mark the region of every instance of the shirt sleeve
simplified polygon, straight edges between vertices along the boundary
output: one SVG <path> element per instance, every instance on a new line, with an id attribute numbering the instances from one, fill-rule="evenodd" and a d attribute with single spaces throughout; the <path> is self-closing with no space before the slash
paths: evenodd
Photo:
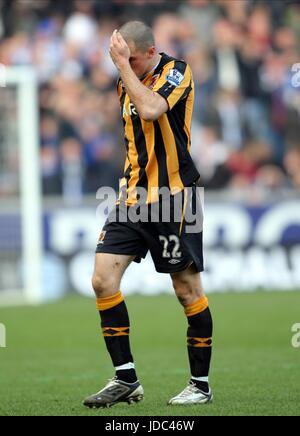
<path id="1" fill-rule="evenodd" d="M 174 61 L 165 65 L 165 66 L 159 79 L 154 86 L 153 91 L 156 92 L 164 98 L 165 98 L 169 106 L 169 109 L 172 110 L 175 105 L 181 100 L 188 96 L 193 88 L 193 80 L 192 73 L 190 68 L 185 62 L 179 61 Z"/>

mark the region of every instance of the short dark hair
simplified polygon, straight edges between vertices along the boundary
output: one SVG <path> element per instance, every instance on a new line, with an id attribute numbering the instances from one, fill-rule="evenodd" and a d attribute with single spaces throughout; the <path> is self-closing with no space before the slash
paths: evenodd
<path id="1" fill-rule="evenodd" d="M 130 21 L 123 25 L 119 30 L 119 31 L 127 43 L 131 41 L 134 43 L 137 50 L 144 52 L 155 45 L 155 41 L 154 36 L 152 30 L 148 25 L 141 21 Z"/>

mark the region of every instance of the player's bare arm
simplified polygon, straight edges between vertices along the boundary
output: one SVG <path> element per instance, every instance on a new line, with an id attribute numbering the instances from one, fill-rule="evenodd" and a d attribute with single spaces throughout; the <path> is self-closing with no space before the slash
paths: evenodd
<path id="1" fill-rule="evenodd" d="M 110 53 L 111 57 L 119 72 L 127 92 L 130 98 L 141 118 L 146 121 L 153 121 L 159 118 L 164 113 L 168 111 L 168 105 L 165 99 L 157 93 L 152 91 L 143 85 L 132 69 L 130 63 L 130 59 L 131 53 L 128 45 L 120 33 L 116 29 L 111 38 Z"/>

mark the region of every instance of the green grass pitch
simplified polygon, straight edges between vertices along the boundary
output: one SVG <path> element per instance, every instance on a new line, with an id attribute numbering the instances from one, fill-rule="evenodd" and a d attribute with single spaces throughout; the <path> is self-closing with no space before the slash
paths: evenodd
<path id="1" fill-rule="evenodd" d="M 60 302 L 36 308 L 27 307 L 0 309 L 0 322 L 7 326 L 7 349 L 0 349 L 0 415 L 48 415 L 163 416 L 244 415 L 300 415 L 300 348 L 293 348 L 291 344 L 292 335 L 291 328 L 294 323 L 300 323 L 300 292 L 290 293 L 279 293 L 271 292 L 248 294 L 218 294 L 210 296 L 210 306 L 214 316 L 215 325 L 214 349 L 210 381 L 214 390 L 215 399 L 212 404 L 203 406 L 166 406 L 168 399 L 185 387 L 189 377 L 187 356 L 185 347 L 186 321 L 181 308 L 173 296 L 146 297 L 138 296 L 126 298 L 131 318 L 131 341 L 139 376 L 145 389 L 145 400 L 137 405 L 117 405 L 110 409 L 94 411 L 83 408 L 81 404 L 84 397 L 99 390 L 114 374 L 101 336 L 98 317 L 93 301 L 74 296 Z"/>

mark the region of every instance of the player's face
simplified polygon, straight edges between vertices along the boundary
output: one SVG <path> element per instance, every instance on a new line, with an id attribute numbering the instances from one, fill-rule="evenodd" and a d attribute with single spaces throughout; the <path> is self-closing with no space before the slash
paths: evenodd
<path id="1" fill-rule="evenodd" d="M 153 59 L 156 53 L 156 51 L 154 47 L 149 48 L 146 52 L 142 52 L 136 49 L 134 43 L 129 42 L 128 45 L 130 49 L 131 53 L 130 59 L 129 59 L 131 67 L 136 75 L 137 75 L 137 77 L 141 78 L 151 71 L 153 62 Z"/>

